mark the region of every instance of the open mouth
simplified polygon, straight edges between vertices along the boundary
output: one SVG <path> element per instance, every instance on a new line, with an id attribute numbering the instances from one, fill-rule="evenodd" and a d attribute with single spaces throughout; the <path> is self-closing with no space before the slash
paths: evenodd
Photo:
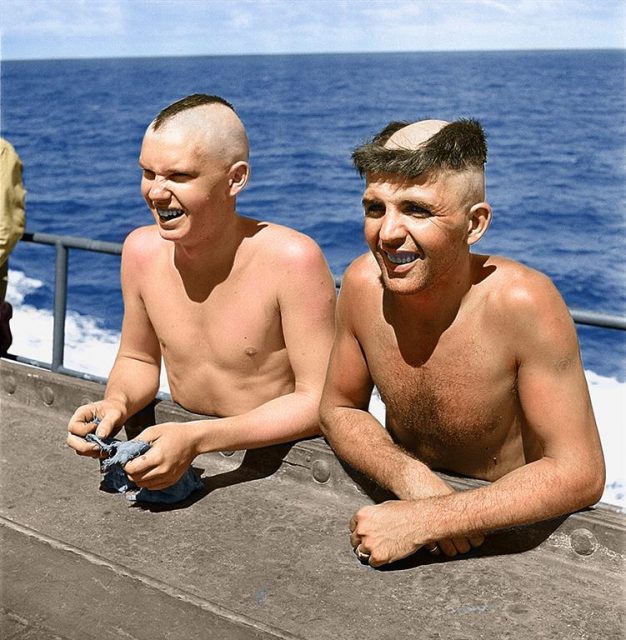
<path id="1" fill-rule="evenodd" d="M 183 215 L 184 213 L 182 209 L 161 209 L 157 208 L 156 210 L 160 220 L 164 222 L 175 219 Z"/>
<path id="2" fill-rule="evenodd" d="M 409 252 L 401 251 L 392 253 L 385 251 L 385 255 L 392 264 L 402 265 L 411 263 L 415 261 L 419 258 L 419 254 L 415 252 Z"/>

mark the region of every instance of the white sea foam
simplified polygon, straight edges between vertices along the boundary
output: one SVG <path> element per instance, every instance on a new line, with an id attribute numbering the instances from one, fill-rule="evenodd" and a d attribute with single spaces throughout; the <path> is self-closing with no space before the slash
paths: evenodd
<path id="1" fill-rule="evenodd" d="M 607 469 L 607 481 L 602 501 L 626 509 L 626 470 L 624 466 L 626 454 L 626 384 L 588 371 L 586 375 L 603 446 Z M 7 298 L 14 306 L 14 314 L 11 326 L 14 338 L 11 353 L 45 362 L 50 362 L 52 353 L 52 313 L 23 304 L 25 296 L 42 285 L 39 281 L 28 278 L 23 273 L 10 271 Z M 66 318 L 66 340 L 64 365 L 69 368 L 106 378 L 111 368 L 116 354 L 120 334 L 101 328 L 92 318 L 70 311 Z M 375 392 L 369 409 L 379 420 L 384 421 L 385 406 Z M 168 392 L 167 379 L 162 368 L 161 390 Z"/>

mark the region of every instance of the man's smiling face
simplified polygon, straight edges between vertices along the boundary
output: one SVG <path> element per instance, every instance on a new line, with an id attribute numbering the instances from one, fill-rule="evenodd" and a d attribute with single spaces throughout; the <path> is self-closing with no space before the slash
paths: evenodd
<path id="1" fill-rule="evenodd" d="M 189 239 L 199 240 L 211 236 L 215 238 L 219 235 L 220 223 L 219 216 L 228 210 L 228 167 L 222 158 L 213 158 L 203 145 L 202 134 L 174 121 L 156 131 L 149 128 L 144 138 L 139 161 L 142 170 L 141 191 L 154 217 L 163 238 L 175 241 Z"/>
<path id="2" fill-rule="evenodd" d="M 401 295 L 407 295 L 427 289 L 442 279 L 448 280 L 455 277 L 455 267 L 468 251 L 467 237 L 468 229 L 468 207 L 463 196 L 463 175 L 439 172 L 436 176 L 408 180 L 390 175 L 369 175 L 363 198 L 366 240 L 381 269 L 381 280 L 386 289 Z"/>

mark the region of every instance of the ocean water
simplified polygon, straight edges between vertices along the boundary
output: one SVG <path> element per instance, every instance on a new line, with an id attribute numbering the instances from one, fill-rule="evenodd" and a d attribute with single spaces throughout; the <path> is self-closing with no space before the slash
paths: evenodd
<path id="1" fill-rule="evenodd" d="M 494 209 L 494 222 L 477 251 L 506 255 L 545 272 L 552 278 L 570 307 L 626 316 L 624 241 L 626 228 L 626 96 L 625 51 L 554 51 L 211 57 L 10 62 L 1 63 L 1 132 L 13 143 L 23 160 L 29 230 L 122 242 L 129 230 L 152 221 L 139 193 L 138 153 L 145 126 L 164 105 L 195 91 L 221 95 L 233 103 L 248 129 L 251 145 L 252 180 L 239 201 L 240 213 L 293 226 L 313 237 L 323 249 L 334 273 L 339 276 L 352 259 L 366 250 L 362 235 L 361 180 L 350 166 L 350 151 L 393 119 L 478 117 L 489 139 L 488 198 Z M 122 314 L 118 257 L 72 251 L 70 256 L 66 365 L 106 376 L 113 360 Z M 604 449 L 616 458 L 606 487 L 611 501 L 624 501 L 624 391 L 626 380 L 626 333 L 580 326 L 581 351 L 593 394 L 602 396 L 603 406 L 593 406 L 603 418 Z M 12 256 L 10 298 L 16 307 L 14 353 L 50 361 L 54 250 L 21 242 Z"/>

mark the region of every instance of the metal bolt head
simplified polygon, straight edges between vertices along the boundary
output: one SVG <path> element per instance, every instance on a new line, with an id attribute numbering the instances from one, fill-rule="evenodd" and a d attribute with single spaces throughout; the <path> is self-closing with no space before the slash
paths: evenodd
<path id="1" fill-rule="evenodd" d="M 325 483 L 329 480 L 331 473 L 329 464 L 326 461 L 317 459 L 312 463 L 311 469 L 313 477 L 317 482 L 321 483 Z"/>
<path id="2" fill-rule="evenodd" d="M 14 377 L 9 375 L 4 379 L 3 385 L 4 389 L 8 395 L 13 395 L 17 388 L 17 383 Z"/>
<path id="3" fill-rule="evenodd" d="M 53 404 L 54 400 L 54 392 L 52 388 L 48 386 L 44 386 L 41 392 L 41 396 L 45 405 L 49 406 Z"/>
<path id="4" fill-rule="evenodd" d="M 572 532 L 570 539 L 570 544 L 575 552 L 580 555 L 591 555 L 598 548 L 598 542 L 594 534 L 590 530 L 583 528 L 579 528 Z"/>

